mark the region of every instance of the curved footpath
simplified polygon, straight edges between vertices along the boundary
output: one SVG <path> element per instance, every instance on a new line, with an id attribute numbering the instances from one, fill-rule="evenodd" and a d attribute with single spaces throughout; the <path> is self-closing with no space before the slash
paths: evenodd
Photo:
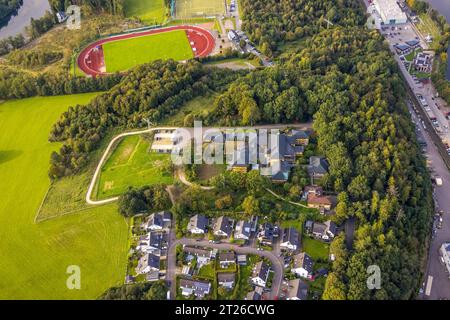
<path id="1" fill-rule="evenodd" d="M 157 128 L 152 128 L 139 131 L 129 132 L 124 133 L 120 134 L 112 139 L 108 145 L 108 146 L 103 154 L 101 159 L 98 164 L 95 170 L 93 177 L 91 181 L 85 198 L 87 203 L 93 205 L 98 205 L 110 203 L 118 200 L 119 197 L 115 197 L 103 200 L 92 200 L 92 194 L 95 184 L 100 173 L 102 167 L 108 156 L 110 151 L 115 143 L 120 139 L 127 136 L 138 135 L 152 132 L 158 130 L 175 130 L 178 128 L 170 127 L 161 127 Z"/>
<path id="2" fill-rule="evenodd" d="M 239 254 L 252 254 L 267 258 L 271 261 L 274 274 L 270 296 L 270 300 L 275 300 L 279 295 L 283 279 L 284 269 L 283 263 L 281 261 L 273 252 L 267 251 L 261 251 L 251 247 L 239 247 L 241 246 L 226 243 L 214 244 L 206 240 L 198 241 L 196 239 L 184 238 L 173 241 L 169 248 L 167 256 L 167 265 L 166 280 L 170 285 L 171 299 L 175 299 L 177 290 L 176 285 L 176 249 L 177 245 L 182 245 L 206 247 L 223 250 L 232 250 Z"/>

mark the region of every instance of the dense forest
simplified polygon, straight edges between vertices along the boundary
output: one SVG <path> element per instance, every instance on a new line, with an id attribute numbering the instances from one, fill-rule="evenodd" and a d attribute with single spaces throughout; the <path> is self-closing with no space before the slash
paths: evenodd
<path id="1" fill-rule="evenodd" d="M 55 12 L 61 11 L 65 11 L 70 5 L 77 5 L 82 7 L 82 11 L 84 15 L 89 15 L 95 12 L 101 12 L 118 15 L 123 15 L 123 0 L 49 0 L 50 5 Z"/>
<path id="2" fill-rule="evenodd" d="M 50 178 L 57 178 L 75 173 L 87 163 L 89 153 L 95 149 L 108 130 L 114 127 L 135 128 L 143 125 L 142 118 L 147 118 L 156 123 L 177 112 L 180 106 L 195 97 L 203 95 L 211 91 L 221 90 L 222 87 L 237 78 L 240 73 L 234 73 L 228 70 L 223 70 L 206 68 L 196 61 L 191 61 L 185 64 L 181 64 L 171 61 L 157 61 L 151 64 L 139 66 L 128 73 L 121 82 L 110 91 L 97 97 L 88 106 L 78 106 L 71 108 L 63 114 L 59 122 L 54 125 L 50 135 L 50 141 L 65 141 L 58 154 L 53 152 L 49 174 Z"/>
<path id="3" fill-rule="evenodd" d="M 1 27 L 1 22 L 7 19 L 13 15 L 21 6 L 23 4 L 23 0 L 0 0 L 0 25 Z"/>
<path id="4" fill-rule="evenodd" d="M 360 1 L 354 0 L 325 0 L 321 1 L 309 0 L 299 0 L 295 1 L 287 0 L 268 0 L 262 1 L 242 0 L 242 14 L 243 22 L 242 27 L 249 35 L 252 40 L 260 45 L 262 52 L 269 56 L 279 42 L 290 41 L 307 37 L 317 33 L 321 30 L 327 27 L 327 20 L 334 24 L 338 24 L 342 26 L 353 26 L 362 24 L 365 18 L 363 14 L 359 11 L 361 5 Z"/>
<path id="5" fill-rule="evenodd" d="M 126 285 L 119 287 L 114 287 L 109 289 L 97 299 L 102 300 L 166 300 L 167 289 L 164 281 L 158 281 L 151 283 L 141 283 Z"/>

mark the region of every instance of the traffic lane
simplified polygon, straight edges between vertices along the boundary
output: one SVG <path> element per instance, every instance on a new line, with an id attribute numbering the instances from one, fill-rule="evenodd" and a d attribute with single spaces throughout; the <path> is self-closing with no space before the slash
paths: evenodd
<path id="1" fill-rule="evenodd" d="M 429 251 L 427 275 L 431 275 L 433 278 L 431 293 L 427 299 L 434 299 L 446 298 L 450 299 L 450 281 L 444 267 L 439 260 L 439 249 L 442 243 L 449 240 L 450 234 L 450 199 L 448 196 L 448 192 L 450 185 L 450 174 L 437 149 L 427 132 L 424 133 L 423 126 L 421 130 L 427 143 L 426 153 L 427 157 L 432 163 L 432 170 L 443 179 L 443 187 L 436 187 L 434 194 L 440 210 L 444 210 L 444 223 L 442 229 L 438 229 L 435 237 L 431 242 Z M 420 123 L 416 114 L 412 111 L 412 118 L 418 125 Z"/>
<path id="2" fill-rule="evenodd" d="M 176 297 L 176 272 L 176 246 L 180 244 L 185 245 L 205 247 L 222 250 L 232 250 L 240 254 L 255 254 L 266 258 L 270 260 L 272 264 L 272 268 L 274 272 L 270 297 L 271 300 L 275 300 L 279 294 L 283 278 L 283 265 L 280 259 L 274 253 L 267 251 L 262 251 L 249 247 L 240 247 L 236 245 L 223 243 L 215 244 L 205 240 L 201 241 L 197 241 L 196 239 L 182 238 L 174 242 L 169 250 L 168 257 L 171 261 L 170 264 L 175 267 L 171 271 L 171 289 L 172 297 Z"/>

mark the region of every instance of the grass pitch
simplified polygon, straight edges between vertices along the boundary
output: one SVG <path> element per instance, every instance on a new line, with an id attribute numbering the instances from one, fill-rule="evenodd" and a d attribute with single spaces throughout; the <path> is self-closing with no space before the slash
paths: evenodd
<path id="1" fill-rule="evenodd" d="M 225 4 L 224 0 L 176 0 L 176 9 L 175 14 L 177 19 L 183 19 L 196 17 L 213 16 L 223 14 L 225 13 Z"/>
<path id="2" fill-rule="evenodd" d="M 128 39 L 107 43 L 103 45 L 106 66 L 107 72 L 125 71 L 135 66 L 160 59 L 166 60 L 171 59 L 178 61 L 192 59 L 194 56 L 185 31 L 183 30 L 176 30 L 174 31 L 166 32 Z"/>
<path id="3" fill-rule="evenodd" d="M 120 141 L 117 147 L 103 166 L 97 187 L 97 199 L 103 199 L 119 195 L 125 192 L 130 186 L 137 187 L 154 184 L 173 184 L 173 175 L 167 173 L 163 173 L 162 167 L 171 161 L 169 154 L 161 154 L 148 152 L 150 145 L 149 141 L 141 136 L 136 135 L 127 137 Z"/>
<path id="4" fill-rule="evenodd" d="M 49 144 L 48 137 L 51 127 L 65 110 L 71 105 L 87 103 L 94 95 L 89 94 L 17 100 L 0 104 L 0 192 L 0 299 L 94 299 L 109 287 L 122 283 L 125 274 L 128 230 L 126 220 L 118 214 L 116 204 L 87 210 L 81 213 L 61 217 L 37 224 L 34 223 L 35 214 L 50 184 L 47 174 L 51 151 L 58 149 L 59 144 Z M 81 269 L 81 290 L 68 290 L 66 283 L 67 277 L 66 270 L 69 265 L 78 265 Z"/>
<path id="5" fill-rule="evenodd" d="M 166 15 L 168 14 L 168 9 L 165 5 L 165 0 L 125 0 L 124 5 L 124 11 L 126 17 L 138 17 L 144 22 L 150 25 L 159 24 L 163 23 L 166 19 Z"/>

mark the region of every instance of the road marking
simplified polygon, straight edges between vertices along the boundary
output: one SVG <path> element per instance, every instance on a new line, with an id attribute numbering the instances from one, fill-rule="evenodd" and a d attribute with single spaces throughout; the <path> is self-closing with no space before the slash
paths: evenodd
<path id="1" fill-rule="evenodd" d="M 426 296 L 430 296 L 431 292 L 432 284 L 433 280 L 433 276 L 429 275 L 431 276 L 428 276 L 428 277 L 425 293 Z"/>

